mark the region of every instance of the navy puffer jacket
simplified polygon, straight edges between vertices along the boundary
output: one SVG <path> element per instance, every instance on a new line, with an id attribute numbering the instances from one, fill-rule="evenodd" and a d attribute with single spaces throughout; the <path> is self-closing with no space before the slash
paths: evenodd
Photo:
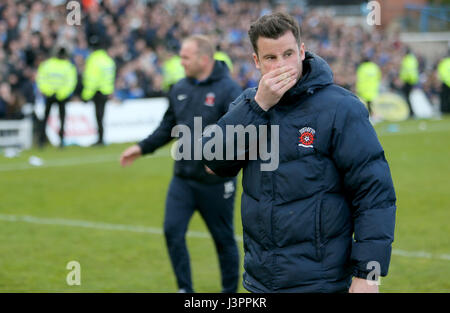
<path id="1" fill-rule="evenodd" d="M 273 171 L 261 171 L 261 160 L 203 160 L 218 175 L 233 176 L 243 167 L 242 218 L 245 256 L 244 263 L 244 287 L 253 292 L 345 292 L 349 287 L 352 276 L 364 278 L 376 267 L 372 261 L 378 262 L 381 276 L 387 275 L 389 265 L 395 225 L 396 198 L 388 164 L 364 106 L 352 93 L 334 84 L 331 70 L 324 60 L 308 51 L 303 64 L 303 74 L 298 83 L 285 94 L 278 104 L 266 112 L 261 109 L 254 100 L 256 89 L 247 89 L 232 104 L 229 111 L 217 123 L 225 133 L 225 125 L 279 125 L 279 167 Z M 230 138 L 223 139 L 224 152 Z M 204 136 L 203 144 L 211 138 Z"/>

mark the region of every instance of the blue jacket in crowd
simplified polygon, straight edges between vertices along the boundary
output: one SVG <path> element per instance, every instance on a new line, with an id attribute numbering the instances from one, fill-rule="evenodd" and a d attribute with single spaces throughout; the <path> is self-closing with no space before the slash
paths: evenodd
<path id="1" fill-rule="evenodd" d="M 202 117 L 201 123 L 204 129 L 207 125 L 215 124 L 221 116 L 225 114 L 233 100 L 237 98 L 243 89 L 231 78 L 227 65 L 222 61 L 216 61 L 211 75 L 205 80 L 199 82 L 192 78 L 183 78 L 170 89 L 168 97 L 169 99 L 169 106 L 164 116 L 162 121 L 156 130 L 145 139 L 138 143 L 142 150 L 143 154 L 152 153 L 158 148 L 166 144 L 172 140 L 172 129 L 177 125 L 182 125 L 186 126 L 190 129 L 191 137 L 191 151 L 190 160 L 185 159 L 177 160 L 174 167 L 174 174 L 179 177 L 196 180 L 200 182 L 212 184 L 228 181 L 228 179 L 209 174 L 206 172 L 201 160 L 195 160 L 194 148 L 197 144 L 201 149 L 201 144 L 194 143 L 194 117 Z M 201 137 L 202 129 L 199 130 L 199 140 Z M 186 134 L 180 134 L 181 137 Z"/>
<path id="2" fill-rule="evenodd" d="M 368 113 L 363 104 L 350 92 L 334 84 L 331 70 L 324 60 L 308 51 L 303 64 L 303 74 L 298 83 L 285 94 L 277 104 L 265 113 L 254 100 L 256 89 L 246 89 L 232 104 L 228 113 L 219 120 L 218 125 L 225 132 L 225 125 L 279 125 L 279 164 L 277 169 L 272 171 L 261 171 L 261 158 L 241 160 L 204 160 L 205 164 L 220 176 L 233 176 L 243 167 L 242 218 L 245 256 L 244 261 L 244 287 L 253 292 L 346 292 L 350 285 L 352 276 L 367 278 L 370 272 L 383 276 L 387 275 L 394 235 L 396 198 L 389 168 L 383 149 L 368 118 Z M 247 155 L 252 145 L 245 146 Z M 224 152 L 226 147 L 227 138 L 223 140 Z M 205 136 L 202 144 L 211 139 Z"/>

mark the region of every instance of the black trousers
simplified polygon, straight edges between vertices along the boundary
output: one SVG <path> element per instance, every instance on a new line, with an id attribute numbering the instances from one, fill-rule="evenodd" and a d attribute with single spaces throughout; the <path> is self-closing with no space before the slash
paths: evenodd
<path id="1" fill-rule="evenodd" d="M 409 97 L 412 90 L 414 86 L 415 85 L 413 85 L 406 83 L 405 83 L 402 88 L 402 91 L 404 95 L 406 98 L 407 103 L 410 111 L 410 116 L 411 118 L 414 114 Z"/>
<path id="2" fill-rule="evenodd" d="M 45 102 L 45 113 L 44 118 L 41 124 L 39 143 L 41 146 L 45 143 L 46 139 L 46 135 L 45 131 L 52 104 L 56 103 L 58 105 L 59 109 L 60 123 L 60 128 L 59 133 L 61 140 L 61 144 L 59 145 L 63 146 L 64 133 L 65 119 L 65 106 L 67 102 L 68 99 L 60 100 L 57 99 L 56 96 L 46 97 Z"/>
<path id="3" fill-rule="evenodd" d="M 440 95 L 441 108 L 441 112 L 444 113 L 450 113 L 450 87 L 448 86 L 444 83 L 442 83 L 442 87 Z"/>
<path id="4" fill-rule="evenodd" d="M 93 103 L 94 101 L 95 107 L 96 118 L 98 130 L 98 139 L 97 143 L 103 143 L 104 130 L 103 123 L 103 119 L 105 110 L 105 106 L 108 99 L 108 95 L 105 95 L 98 91 L 97 91 L 92 99 Z"/>
<path id="5" fill-rule="evenodd" d="M 184 289 L 185 292 L 194 292 L 192 284 L 190 262 L 185 237 L 188 225 L 193 214 L 197 209 L 205 222 L 214 241 L 220 265 L 222 282 L 222 292 L 233 293 L 237 291 L 239 275 L 239 254 L 237 245 L 234 235 L 233 217 L 236 179 L 234 178 L 227 182 L 211 185 L 204 184 L 199 182 L 174 176 L 170 185 L 167 197 L 164 224 L 164 231 L 167 247 L 179 289 Z"/>

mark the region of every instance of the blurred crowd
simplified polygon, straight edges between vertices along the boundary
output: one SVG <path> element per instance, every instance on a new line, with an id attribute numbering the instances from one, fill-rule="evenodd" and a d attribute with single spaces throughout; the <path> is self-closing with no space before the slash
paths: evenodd
<path id="1" fill-rule="evenodd" d="M 247 34 L 250 24 L 260 16 L 275 10 L 288 12 L 296 17 L 301 25 L 302 37 L 307 49 L 325 58 L 332 67 L 337 84 L 354 91 L 356 66 L 365 58 L 369 58 L 380 66 L 385 84 L 391 88 L 400 88 L 398 73 L 400 63 L 406 49 L 395 34 L 388 35 L 372 28 L 368 30 L 361 26 L 344 25 L 329 15 L 316 11 L 305 11 L 300 7 L 289 7 L 285 5 L 273 5 L 268 1 L 205 0 L 196 5 L 188 5 L 178 1 L 81 0 L 81 25 L 71 25 L 66 21 L 70 11 L 66 7 L 66 1 L 56 0 L 39 1 L 27 0 L 18 1 L 9 0 L 0 2 L 0 116 L 20 119 L 22 103 L 34 103 L 39 95 L 36 87 L 35 78 L 38 65 L 52 54 L 56 46 L 65 46 L 70 52 L 72 61 L 77 67 L 80 83 L 72 97 L 79 100 L 81 78 L 85 60 L 90 51 L 89 38 L 95 36 L 102 38 L 108 45 L 107 51 L 115 60 L 117 67 L 115 98 L 121 100 L 164 95 L 162 66 L 164 61 L 178 52 L 183 38 L 194 33 L 208 34 L 213 38 L 218 49 L 227 53 L 233 63 L 232 77 L 244 88 L 256 86 L 259 79 L 259 72 L 255 69 L 252 58 L 252 50 Z M 427 65 L 423 57 L 418 56 L 422 75 L 421 84 L 429 96 L 437 95 L 440 84 L 433 73 L 436 64 Z"/>

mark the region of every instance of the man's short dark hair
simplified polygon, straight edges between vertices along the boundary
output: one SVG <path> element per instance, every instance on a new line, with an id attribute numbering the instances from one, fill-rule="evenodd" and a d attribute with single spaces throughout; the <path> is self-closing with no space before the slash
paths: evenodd
<path id="1" fill-rule="evenodd" d="M 300 45 L 300 28 L 298 23 L 291 15 L 280 12 L 262 16 L 255 22 L 250 26 L 248 33 L 251 43 L 256 54 L 258 54 L 257 45 L 257 41 L 259 37 L 261 37 L 273 39 L 277 39 L 282 36 L 288 31 L 291 31 L 295 38 L 298 44 Z"/>

